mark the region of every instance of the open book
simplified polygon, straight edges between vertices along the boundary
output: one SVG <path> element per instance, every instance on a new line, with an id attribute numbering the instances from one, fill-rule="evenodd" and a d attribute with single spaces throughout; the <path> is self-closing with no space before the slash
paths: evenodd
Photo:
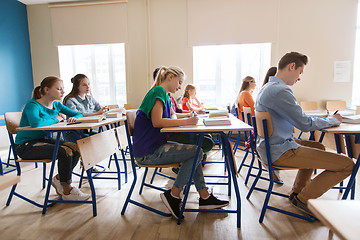
<path id="1" fill-rule="evenodd" d="M 356 115 L 353 115 L 343 116 L 343 123 L 349 123 L 356 124 L 360 124 L 360 114 Z"/>
<path id="2" fill-rule="evenodd" d="M 215 117 L 211 118 L 204 118 L 203 121 L 205 126 L 209 126 L 224 125 L 231 125 L 231 122 L 229 118 L 227 117 Z"/>
<path id="3" fill-rule="evenodd" d="M 106 119 L 107 118 L 103 115 L 98 115 L 94 116 L 90 116 L 76 119 L 76 122 L 90 123 L 94 123 L 99 122 Z"/>

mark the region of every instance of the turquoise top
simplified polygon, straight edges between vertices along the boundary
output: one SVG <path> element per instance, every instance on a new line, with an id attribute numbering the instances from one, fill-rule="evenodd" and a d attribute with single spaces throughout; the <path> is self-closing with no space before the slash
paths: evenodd
<path id="1" fill-rule="evenodd" d="M 59 122 L 60 121 L 54 117 L 59 116 L 59 112 L 65 114 L 66 116 L 78 118 L 82 117 L 82 115 L 70 109 L 59 102 L 54 101 L 53 105 L 53 109 L 50 109 L 42 105 L 34 99 L 30 99 L 25 106 L 21 118 L 19 127 L 31 126 L 32 127 L 39 127 L 51 125 Z M 18 131 L 15 140 L 15 144 L 21 144 L 27 142 L 31 140 L 42 139 L 46 136 L 44 131 Z"/>

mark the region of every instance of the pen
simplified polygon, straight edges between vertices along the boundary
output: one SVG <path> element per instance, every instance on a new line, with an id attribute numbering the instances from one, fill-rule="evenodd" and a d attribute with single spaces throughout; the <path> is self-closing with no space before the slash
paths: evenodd
<path id="1" fill-rule="evenodd" d="M 337 114 L 339 110 L 336 110 L 333 115 Z"/>
<path id="2" fill-rule="evenodd" d="M 83 122 L 73 122 L 71 123 L 67 123 L 67 125 L 79 124 Z"/>

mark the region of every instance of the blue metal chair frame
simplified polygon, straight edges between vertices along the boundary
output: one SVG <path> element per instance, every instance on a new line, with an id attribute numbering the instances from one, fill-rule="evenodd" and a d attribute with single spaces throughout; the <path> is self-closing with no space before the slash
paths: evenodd
<path id="1" fill-rule="evenodd" d="M 192 169 L 189 180 L 185 188 L 183 201 L 180 212 L 179 219 L 177 223 L 180 224 L 182 217 L 184 212 L 216 212 L 237 213 L 237 227 L 240 227 L 241 223 L 241 202 L 240 193 L 236 177 L 236 168 L 233 161 L 232 155 L 232 151 L 226 134 L 222 132 L 216 132 L 220 134 L 222 141 L 222 146 L 224 151 L 225 159 L 225 163 L 229 171 L 229 179 L 233 181 L 237 202 L 237 206 L 236 210 L 220 209 L 191 209 L 185 208 L 188 196 L 196 166 L 204 136 L 205 132 L 200 133 L 197 144 L 198 146 Z M 125 202 L 121 213 L 123 216 L 129 203 L 136 205 L 145 209 L 164 216 L 170 217 L 171 214 L 163 212 L 143 204 L 131 199 L 131 196 L 135 187 L 137 179 L 136 169 L 136 165 L 133 157 L 132 150 L 132 146 L 129 137 L 128 127 L 126 129 L 128 136 L 129 145 L 130 153 L 132 160 L 132 164 L 134 179 Z M 229 195 L 231 190 L 229 185 Z"/>
<path id="2" fill-rule="evenodd" d="M 289 195 L 273 191 L 274 180 L 272 174 L 269 174 L 269 186 L 267 189 L 256 187 L 257 182 L 260 178 L 262 171 L 262 165 L 259 159 L 258 161 L 259 171 L 246 197 L 248 200 L 254 190 L 265 192 L 266 194 L 259 220 L 260 223 L 262 223 L 265 215 L 266 210 L 268 209 L 288 215 L 294 217 L 309 221 L 314 221 L 315 219 L 313 217 L 305 216 L 291 212 L 278 208 L 268 205 L 270 198 L 272 194 L 286 198 L 289 198 Z M 268 167 L 268 172 L 270 173 L 275 170 L 287 170 L 283 169 L 276 168 L 272 166 L 270 151 L 269 135 L 268 132 L 267 121 L 265 118 L 262 122 L 264 131 L 264 135 L 266 148 L 266 155 Z"/>

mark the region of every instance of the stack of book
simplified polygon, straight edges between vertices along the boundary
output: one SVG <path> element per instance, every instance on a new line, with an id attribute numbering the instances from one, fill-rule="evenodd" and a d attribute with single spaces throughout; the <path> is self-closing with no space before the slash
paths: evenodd
<path id="1" fill-rule="evenodd" d="M 231 122 L 229 118 L 229 113 L 225 110 L 218 110 L 214 111 L 210 111 L 209 116 L 210 117 L 206 118 L 203 119 L 204 125 L 208 126 L 225 125 L 231 125 Z"/>
<path id="2" fill-rule="evenodd" d="M 349 123 L 356 124 L 360 124 L 360 114 L 356 115 L 352 115 L 342 116 L 343 118 L 343 123 Z"/>
<path id="3" fill-rule="evenodd" d="M 123 108 L 114 108 L 116 109 L 111 109 L 105 113 L 106 118 L 118 118 L 122 117 L 123 113 L 125 113 L 125 109 Z"/>

